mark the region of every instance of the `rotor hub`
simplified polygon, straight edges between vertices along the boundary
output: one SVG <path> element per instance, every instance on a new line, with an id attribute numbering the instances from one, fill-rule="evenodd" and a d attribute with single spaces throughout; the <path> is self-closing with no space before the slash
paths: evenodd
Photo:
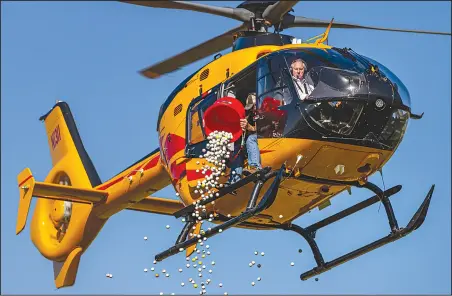
<path id="1" fill-rule="evenodd" d="M 259 1 L 260 0 L 257 0 L 253 1 L 245 1 L 236 7 L 239 8 L 243 8 L 248 10 L 254 13 L 258 18 L 262 18 L 262 14 L 268 6 L 275 4 L 275 3 L 279 1 L 273 0 L 266 0 L 268 1 L 263 0 Z"/>
<path id="2" fill-rule="evenodd" d="M 263 14 L 267 7 L 274 4 L 278 2 L 274 0 L 270 0 L 266 1 L 246 1 L 240 4 L 237 8 L 242 8 L 248 10 L 254 14 L 254 18 L 251 19 L 248 25 L 248 30 L 256 32 L 268 32 L 268 28 L 272 26 L 270 23 L 263 18 Z"/>

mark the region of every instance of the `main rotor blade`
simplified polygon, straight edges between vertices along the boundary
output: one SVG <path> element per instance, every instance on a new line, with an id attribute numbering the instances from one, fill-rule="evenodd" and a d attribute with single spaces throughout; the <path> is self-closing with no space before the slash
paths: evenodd
<path id="1" fill-rule="evenodd" d="M 286 15 L 283 21 L 283 28 L 296 27 L 327 27 L 331 21 L 327 21 L 321 20 L 308 18 L 296 16 Z M 384 28 L 380 27 L 366 26 L 355 24 L 337 22 L 333 22 L 332 28 L 355 29 L 364 29 L 379 30 L 401 32 L 417 33 L 428 34 L 447 35 L 451 35 L 451 33 L 443 32 L 426 31 L 416 30 L 399 29 L 393 28 Z"/>
<path id="2" fill-rule="evenodd" d="M 271 5 L 266 8 L 262 15 L 263 18 L 273 24 L 277 23 L 283 19 L 284 15 L 292 9 L 292 7 L 296 5 L 299 1 L 298 0 L 296 1 L 279 1 L 274 4 Z"/>
<path id="3" fill-rule="evenodd" d="M 172 72 L 201 59 L 230 47 L 233 41 L 233 34 L 248 27 L 245 23 L 239 26 L 207 41 L 179 54 L 143 70 L 139 72 L 145 76 L 152 79 L 160 77 L 162 75 Z"/>
<path id="4" fill-rule="evenodd" d="M 220 7 L 209 5 L 191 2 L 185 1 L 119 1 L 122 2 L 137 5 L 158 8 L 177 9 L 184 10 L 188 10 L 207 13 L 217 15 L 234 19 L 245 22 L 249 21 L 254 15 L 253 13 L 243 8 Z"/>

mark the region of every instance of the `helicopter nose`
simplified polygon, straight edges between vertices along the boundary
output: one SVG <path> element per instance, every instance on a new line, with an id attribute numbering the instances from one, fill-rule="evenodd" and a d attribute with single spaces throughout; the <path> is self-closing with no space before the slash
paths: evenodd
<path id="1" fill-rule="evenodd" d="M 365 141 L 377 143 L 386 149 L 394 149 L 402 139 L 406 129 L 409 117 L 409 112 L 402 106 L 392 101 L 392 98 L 384 97 L 375 97 L 368 101 L 367 108 L 364 108 L 363 112 L 364 118 L 362 118 L 361 123 L 365 122 L 365 124 L 361 124 L 358 131 Z"/>

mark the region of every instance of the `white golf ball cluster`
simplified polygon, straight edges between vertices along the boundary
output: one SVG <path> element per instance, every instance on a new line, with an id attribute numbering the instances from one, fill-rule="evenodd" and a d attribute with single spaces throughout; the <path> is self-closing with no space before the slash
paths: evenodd
<path id="1" fill-rule="evenodd" d="M 192 216 L 198 220 L 198 223 L 203 223 L 201 215 L 207 212 L 206 205 L 200 205 L 200 201 L 220 195 L 216 191 L 224 186 L 220 182 L 220 176 L 224 176 L 224 171 L 226 168 L 226 160 L 232 155 L 228 147 L 233 137 L 231 133 L 220 131 L 214 131 L 207 136 L 208 143 L 199 158 L 205 159 L 206 162 L 197 162 L 197 165 L 201 165 L 201 168 L 195 171 L 200 172 L 206 177 L 198 181 L 194 193 L 199 194 L 201 198 L 194 202 L 195 210 Z M 192 258 L 186 258 L 187 261 L 192 261 L 192 266 L 197 273 L 197 278 L 201 280 L 203 277 L 203 272 L 208 271 L 207 278 L 214 271 L 208 268 L 202 261 L 211 254 L 209 245 L 205 244 L 207 238 L 197 234 L 198 245 L 195 251 L 196 255 Z M 210 277 L 198 284 L 193 277 L 188 279 L 194 288 L 201 288 L 198 294 L 203 295 L 207 293 L 207 287 L 211 282 Z M 207 217 L 209 222 L 213 221 L 214 215 L 212 213 Z M 210 265 L 215 267 L 215 261 L 211 261 Z M 204 230 L 200 229 L 200 233 L 203 234 Z M 222 282 L 218 286 L 223 287 Z M 191 264 L 187 264 L 188 269 Z M 189 236 L 193 237 L 192 232 Z M 210 204 L 214 204 L 213 200 Z M 192 229 L 196 229 L 195 225 Z M 197 258 L 199 254 L 201 258 Z"/>
<path id="2" fill-rule="evenodd" d="M 198 181 L 194 193 L 201 197 L 194 202 L 195 210 L 192 216 L 196 217 L 197 223 L 203 224 L 203 213 L 207 213 L 206 205 L 200 205 L 201 200 L 205 200 L 219 195 L 218 190 L 224 186 L 220 182 L 220 177 L 225 175 L 226 161 L 231 155 L 231 141 L 234 136 L 230 133 L 222 131 L 215 131 L 207 136 L 208 143 L 199 156 L 202 160 L 195 163 L 201 167 L 195 171 L 200 172 L 206 177 Z M 210 267 L 208 263 L 203 263 L 203 260 L 207 260 L 206 257 L 211 255 L 211 248 L 206 243 L 207 238 L 201 236 L 206 232 L 201 227 L 200 234 L 189 233 L 190 237 L 197 237 L 198 243 L 192 257 L 186 257 L 186 267 L 190 272 L 193 268 L 194 275 L 188 279 L 188 283 L 196 289 L 200 288 L 199 294 L 204 296 L 207 292 L 207 287 L 212 281 L 210 277 L 216 264 L 215 261 L 210 261 Z M 214 218 L 214 214 L 209 214 L 208 221 L 212 222 Z M 162 273 L 169 277 L 169 273 L 162 269 Z M 219 282 L 218 287 L 223 288 L 224 283 Z M 180 286 L 185 287 L 187 282 L 181 282 Z M 183 272 L 183 268 L 178 268 L 179 273 Z M 186 223 L 186 218 L 181 220 Z M 165 228 L 170 229 L 169 224 Z M 225 291 L 223 295 L 229 295 Z M 232 217 L 229 213 L 227 217 Z M 191 228 L 195 230 L 197 226 Z M 150 269 L 154 272 L 154 267 Z M 157 273 L 155 277 L 160 277 Z M 216 203 L 212 200 L 211 204 Z M 183 252 L 182 248 L 178 251 Z M 143 239 L 147 240 L 147 236 Z M 154 260 L 154 264 L 158 263 Z"/>
<path id="3" fill-rule="evenodd" d="M 209 141 L 206 147 L 208 149 L 203 149 L 200 157 L 205 159 L 211 164 L 203 164 L 201 171 L 202 174 L 206 175 L 202 181 L 198 181 L 196 193 L 201 194 L 201 199 L 206 199 L 213 196 L 213 191 L 208 189 L 223 187 L 223 184 L 219 184 L 220 176 L 224 175 L 223 171 L 226 169 L 226 160 L 231 156 L 227 146 L 228 146 L 231 141 L 233 136 L 231 133 L 214 131 L 207 138 Z M 208 170 L 212 174 L 207 175 Z"/>
<path id="4" fill-rule="evenodd" d="M 205 159 L 208 163 L 202 162 L 202 167 L 195 172 L 200 172 L 206 177 L 202 180 L 198 180 L 196 188 L 194 191 L 195 194 L 199 194 L 201 198 L 193 203 L 195 206 L 195 211 L 191 215 L 202 223 L 203 223 L 200 211 L 204 213 L 207 211 L 205 205 L 200 205 L 201 200 L 205 200 L 214 197 L 214 195 L 219 196 L 218 189 L 223 187 L 223 184 L 219 184 L 220 176 L 224 176 L 224 171 L 226 168 L 226 161 L 231 155 L 228 146 L 231 142 L 233 135 L 230 133 L 222 131 L 214 131 L 208 135 L 207 139 L 209 140 L 205 149 L 202 150 L 202 154 L 198 157 Z M 210 214 L 208 219 L 209 223 L 213 220 L 214 216 Z M 213 200 L 210 204 L 216 204 Z M 199 160 L 196 164 L 200 165 Z"/>

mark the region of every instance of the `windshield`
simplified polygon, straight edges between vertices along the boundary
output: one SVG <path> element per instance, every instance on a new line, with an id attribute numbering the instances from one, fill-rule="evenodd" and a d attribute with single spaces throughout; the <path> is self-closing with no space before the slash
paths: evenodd
<path id="1" fill-rule="evenodd" d="M 396 89 L 398 94 L 398 98 L 402 101 L 402 104 L 410 108 L 411 108 L 411 100 L 408 89 L 406 87 L 400 79 L 391 71 L 383 65 L 380 63 L 370 58 L 363 56 L 362 57 L 367 60 L 374 65 L 376 65 L 379 69 L 394 85 L 395 89 Z"/>
<path id="2" fill-rule="evenodd" d="M 369 91 L 366 82 L 365 72 L 368 68 L 367 64 L 361 63 L 352 57 L 333 49 L 326 50 L 313 48 L 286 50 L 278 52 L 260 60 L 257 73 L 257 86 L 258 108 L 261 114 L 261 125 L 263 129 L 263 136 L 275 135 L 287 135 L 296 128 L 300 115 L 298 109 L 293 107 L 300 103 L 307 102 L 302 107 L 305 111 L 306 116 L 312 119 L 318 127 L 330 129 L 339 133 L 347 135 L 351 133 L 362 111 L 363 104 L 356 104 L 352 102 L 347 102 L 342 105 L 340 113 L 334 111 L 338 100 L 367 100 Z M 392 98 L 392 90 L 379 96 Z M 313 105 L 307 104 L 317 100 L 323 101 Z"/>
<path id="3" fill-rule="evenodd" d="M 262 100 L 264 95 L 276 95 L 278 100 L 282 100 L 282 105 L 289 104 L 294 96 L 301 100 L 337 100 L 341 99 L 354 100 L 371 100 L 377 97 L 384 99 L 388 103 L 402 105 L 410 109 L 411 103 L 408 90 L 398 77 L 383 65 L 369 58 L 364 57 L 346 49 L 335 48 L 331 49 L 305 48 L 301 49 L 284 50 L 270 55 L 266 58 L 261 60 L 258 71 L 258 97 Z M 371 71 L 371 65 L 376 65 L 380 71 L 375 72 Z M 294 93 L 289 93 L 292 86 Z"/>
<path id="4" fill-rule="evenodd" d="M 394 99 L 394 88 L 390 81 L 384 80 L 374 73 L 370 71 L 370 65 L 368 61 L 343 49 L 324 49 L 308 48 L 306 49 L 287 50 L 282 52 L 287 63 L 287 68 L 293 81 L 298 96 L 300 100 L 368 100 L 377 97 L 383 98 L 388 103 L 392 103 Z"/>
<path id="5" fill-rule="evenodd" d="M 401 138 L 407 122 L 405 113 L 410 111 L 409 93 L 401 81 L 385 67 L 373 60 L 363 57 L 348 49 L 297 48 L 279 51 L 262 58 L 258 61 L 257 74 L 257 84 L 258 134 L 262 137 L 291 137 L 306 132 L 306 125 L 328 138 L 345 137 L 356 140 L 363 139 L 369 143 L 373 141 L 383 147 L 393 147 Z M 404 115 L 399 117 L 401 111 Z"/>

